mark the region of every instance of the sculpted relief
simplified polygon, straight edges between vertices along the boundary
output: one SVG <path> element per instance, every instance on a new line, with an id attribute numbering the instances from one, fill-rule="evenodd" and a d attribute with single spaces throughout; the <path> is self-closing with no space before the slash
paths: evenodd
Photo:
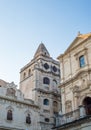
<path id="1" fill-rule="evenodd" d="M 82 81 L 80 89 L 81 90 L 89 89 L 91 85 L 91 81 L 86 79 L 82 79 Z"/>
<path id="2" fill-rule="evenodd" d="M 83 89 L 87 87 L 87 83 L 86 79 L 82 79 L 81 89 Z"/>
<path id="3" fill-rule="evenodd" d="M 15 93 L 16 91 L 12 88 L 7 88 L 6 96 L 7 94 L 7 96 L 11 96 L 15 97 Z"/>
<path id="4" fill-rule="evenodd" d="M 73 111 L 72 110 L 72 101 L 71 100 L 67 100 L 65 103 L 65 109 L 66 113 Z"/>

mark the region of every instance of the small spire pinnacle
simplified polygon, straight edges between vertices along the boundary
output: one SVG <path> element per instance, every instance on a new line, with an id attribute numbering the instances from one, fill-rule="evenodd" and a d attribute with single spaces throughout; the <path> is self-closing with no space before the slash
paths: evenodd
<path id="1" fill-rule="evenodd" d="M 35 55 L 33 56 L 36 57 L 39 55 L 42 55 L 50 57 L 50 55 L 44 44 L 41 42 L 37 50 L 36 51 Z"/>
<path id="2" fill-rule="evenodd" d="M 79 30 L 77 35 L 79 35 L 77 36 L 81 35 L 80 31 Z"/>

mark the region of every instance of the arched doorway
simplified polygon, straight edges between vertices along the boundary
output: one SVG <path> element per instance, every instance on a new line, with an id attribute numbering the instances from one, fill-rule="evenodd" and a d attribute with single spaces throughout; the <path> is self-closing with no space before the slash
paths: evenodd
<path id="1" fill-rule="evenodd" d="M 83 104 L 85 108 L 86 112 L 87 115 L 91 115 L 91 97 L 85 97 L 84 101 L 83 99 Z"/>

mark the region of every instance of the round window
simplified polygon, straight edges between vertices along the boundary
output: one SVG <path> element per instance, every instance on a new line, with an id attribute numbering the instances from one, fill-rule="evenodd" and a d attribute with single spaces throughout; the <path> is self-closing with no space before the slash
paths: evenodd
<path id="1" fill-rule="evenodd" d="M 54 65 L 53 67 L 53 71 L 56 72 L 57 72 L 57 69 Z"/>
<path id="2" fill-rule="evenodd" d="M 44 67 L 45 69 L 49 69 L 49 65 L 46 63 L 45 62 Z"/>

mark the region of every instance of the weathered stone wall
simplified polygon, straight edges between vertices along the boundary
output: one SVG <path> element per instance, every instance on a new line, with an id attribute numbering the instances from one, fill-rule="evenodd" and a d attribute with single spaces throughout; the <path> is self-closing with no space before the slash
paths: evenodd
<path id="1" fill-rule="evenodd" d="M 39 121 L 39 110 L 38 106 L 36 106 L 32 100 L 25 100 L 23 97 L 22 92 L 21 94 L 20 90 L 17 90 L 16 86 L 12 83 L 5 86 L 0 87 L 0 128 L 6 128 L 10 130 L 10 129 L 13 130 L 13 129 L 21 130 L 25 129 L 24 130 L 28 129 L 26 130 L 40 130 Z M 7 117 L 8 110 L 11 110 L 12 112 L 12 120 L 8 120 Z M 32 123 L 28 124 L 26 122 L 26 118 L 28 114 L 30 114 L 31 122 Z"/>

